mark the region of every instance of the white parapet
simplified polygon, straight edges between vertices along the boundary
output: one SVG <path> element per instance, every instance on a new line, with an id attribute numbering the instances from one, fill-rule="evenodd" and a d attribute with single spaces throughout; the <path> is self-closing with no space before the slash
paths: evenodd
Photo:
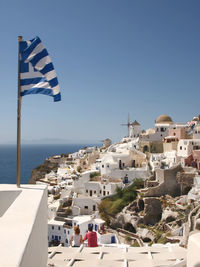
<path id="1" fill-rule="evenodd" d="M 5 267 L 44 267 L 47 263 L 48 248 L 47 231 L 47 187 L 44 185 L 23 185 L 19 188 L 15 185 L 0 185 L 0 249 L 1 253 L 0 260 L 0 266 Z"/>
<path id="2" fill-rule="evenodd" d="M 199 267 L 200 265 L 200 233 L 194 233 L 196 234 L 192 234 L 189 238 L 188 246 L 187 257 L 187 267 Z"/>

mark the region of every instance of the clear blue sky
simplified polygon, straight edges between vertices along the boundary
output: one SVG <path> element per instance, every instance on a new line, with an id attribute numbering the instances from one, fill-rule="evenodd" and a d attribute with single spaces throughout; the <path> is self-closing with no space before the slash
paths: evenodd
<path id="1" fill-rule="evenodd" d="M 0 50 L 1 95 L 0 102 L 1 125 L 0 130 L 0 143 L 16 142 L 17 78 L 17 36 L 22 35 L 25 40 L 31 39 L 37 35 L 41 38 L 51 57 L 56 70 L 61 89 L 62 101 L 57 103 L 53 103 L 53 98 L 42 95 L 23 96 L 22 111 L 22 139 L 28 140 L 51 139 L 64 139 L 76 141 L 83 140 L 101 140 L 108 137 L 115 141 L 126 135 L 127 129 L 119 124 L 126 123 L 128 111 L 132 120 L 137 119 L 141 124 L 143 129 L 153 127 L 155 119 L 161 114 L 169 114 L 175 122 L 185 122 L 200 114 L 200 1 L 196 0 L 71 0 L 46 0 L 23 1 L 0 0 L 0 31 L 1 35 Z"/>

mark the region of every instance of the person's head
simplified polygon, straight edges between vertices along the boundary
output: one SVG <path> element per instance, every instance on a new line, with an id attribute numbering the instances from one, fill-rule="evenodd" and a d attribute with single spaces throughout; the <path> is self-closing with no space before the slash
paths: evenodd
<path id="1" fill-rule="evenodd" d="M 102 224 L 100 228 L 102 230 L 104 230 L 104 224 Z"/>
<path id="2" fill-rule="evenodd" d="M 88 228 L 89 231 L 93 231 L 93 226 L 91 225 L 89 225 Z"/>
<path id="3" fill-rule="evenodd" d="M 78 226 L 75 226 L 74 229 L 75 234 L 78 235 L 80 234 L 80 230 Z"/>

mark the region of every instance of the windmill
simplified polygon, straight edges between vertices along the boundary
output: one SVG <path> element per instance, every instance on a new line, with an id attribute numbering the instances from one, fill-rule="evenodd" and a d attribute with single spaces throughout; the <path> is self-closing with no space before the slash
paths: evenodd
<path id="1" fill-rule="evenodd" d="M 130 122 L 130 116 L 128 112 L 128 119 L 127 124 L 120 124 L 123 126 L 127 126 L 128 128 L 128 135 L 126 136 L 129 136 L 129 131 L 131 123 Z"/>

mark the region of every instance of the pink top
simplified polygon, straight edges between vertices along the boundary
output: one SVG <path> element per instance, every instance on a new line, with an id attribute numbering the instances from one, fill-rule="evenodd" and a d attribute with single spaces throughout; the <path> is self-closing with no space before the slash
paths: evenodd
<path id="1" fill-rule="evenodd" d="M 97 236 L 96 232 L 90 231 L 87 233 L 86 234 L 84 238 L 84 242 L 86 240 L 88 240 L 88 247 L 96 247 L 98 246 L 97 241 Z"/>

